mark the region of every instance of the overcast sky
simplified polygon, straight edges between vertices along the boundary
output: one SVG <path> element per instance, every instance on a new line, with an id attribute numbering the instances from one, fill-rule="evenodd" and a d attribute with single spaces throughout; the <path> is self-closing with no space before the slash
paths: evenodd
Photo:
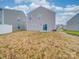
<path id="1" fill-rule="evenodd" d="M 56 13 L 56 23 L 59 24 L 64 24 L 77 13 L 79 12 L 79 0 L 0 0 L 0 8 L 7 8 L 20 10 L 25 11 L 23 12 L 27 13 L 32 10 L 40 6 L 40 5 L 52 10 L 54 10 Z"/>

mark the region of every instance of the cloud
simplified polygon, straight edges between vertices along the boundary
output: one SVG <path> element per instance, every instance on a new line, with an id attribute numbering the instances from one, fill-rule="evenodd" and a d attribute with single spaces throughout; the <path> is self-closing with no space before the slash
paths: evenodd
<path id="1" fill-rule="evenodd" d="M 41 6 L 51 9 L 50 5 L 49 7 L 49 2 L 46 1 L 48 0 L 15 0 L 15 2 L 16 4 L 20 3 L 18 4 L 24 3 L 22 2 L 28 3 L 26 2 L 31 2 L 31 4 L 27 7 L 31 10 L 32 10 L 40 6 Z M 20 5 L 20 6 L 21 6 L 22 5 Z"/>
<path id="2" fill-rule="evenodd" d="M 63 7 L 55 6 L 54 7 L 56 12 L 63 12 L 64 10 L 64 8 Z"/>
<path id="3" fill-rule="evenodd" d="M 32 10 L 36 9 L 36 8 L 40 6 L 34 3 L 32 3 L 29 5 L 29 9 Z"/>
<path id="4" fill-rule="evenodd" d="M 15 3 L 21 3 L 25 1 L 23 0 L 15 0 Z M 28 0 L 25 0 L 26 1 Z"/>
<path id="5" fill-rule="evenodd" d="M 6 6 L 4 7 L 7 9 L 13 9 L 22 11 L 26 14 L 28 11 L 29 13 L 29 7 L 26 5 L 20 5 L 12 7 Z"/>
<path id="6" fill-rule="evenodd" d="M 6 6 L 5 8 L 15 9 L 25 11 L 23 12 L 27 13 L 32 10 L 33 10 L 38 7 L 41 6 L 42 6 L 55 11 L 56 13 L 56 18 L 57 24 L 64 24 L 77 13 L 79 12 L 79 5 L 67 5 L 66 7 L 62 7 L 54 5 L 51 5 L 50 7 L 50 3 L 45 0 L 15 0 L 16 3 L 28 2 L 32 2 L 31 3 L 29 6 L 25 5 L 20 5 L 12 7 Z"/>
<path id="7" fill-rule="evenodd" d="M 46 0 L 15 0 L 15 3 L 21 3 L 26 2 L 24 3 L 29 2 L 33 3 L 31 4 L 34 5 L 32 4 L 37 5 L 43 6 L 49 8 L 51 8 L 49 6 L 49 2 Z"/>
<path id="8" fill-rule="evenodd" d="M 9 6 L 5 6 L 6 9 L 10 9 L 10 7 Z"/>
<path id="9" fill-rule="evenodd" d="M 58 7 L 56 6 L 57 17 L 56 15 L 57 24 L 64 24 L 65 25 L 67 21 L 71 19 L 73 17 L 78 13 L 79 13 L 79 5 L 68 5 L 64 8 L 62 7 Z"/>
<path id="10" fill-rule="evenodd" d="M 51 9 L 50 4 L 49 6 L 49 2 L 46 1 L 48 0 L 15 0 L 15 2 L 20 4 L 21 3 L 26 2 L 30 2 L 32 3 L 28 6 L 29 10 L 32 10 L 40 6 L 41 6 Z M 20 10 L 21 8 L 24 9 L 23 12 L 25 9 L 21 7 L 25 7 L 27 6 L 23 6 L 19 5 L 21 6 L 15 6 L 18 7 Z M 26 11 L 27 13 L 27 10 Z"/>
<path id="11" fill-rule="evenodd" d="M 46 3 L 46 0 L 15 0 L 15 3 L 19 3 L 28 2 L 32 2 L 38 4 L 41 2 L 42 3 Z"/>
<path id="12" fill-rule="evenodd" d="M 29 9 L 30 8 L 26 5 L 19 5 L 12 8 L 15 9 L 20 10 L 25 12 L 23 13 L 27 13 Z"/>
<path id="13" fill-rule="evenodd" d="M 77 12 L 79 9 L 79 5 L 68 5 L 68 7 L 67 5 L 65 9 L 64 7 L 65 11 L 73 12 Z"/>

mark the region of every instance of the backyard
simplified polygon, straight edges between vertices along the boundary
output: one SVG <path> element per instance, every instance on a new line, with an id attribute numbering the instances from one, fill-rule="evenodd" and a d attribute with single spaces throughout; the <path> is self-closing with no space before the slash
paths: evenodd
<path id="1" fill-rule="evenodd" d="M 79 37 L 74 36 L 67 34 L 63 32 L 42 32 L 26 31 L 16 31 L 18 32 L 11 33 L 4 35 L 0 35 L 0 59 L 79 59 Z"/>

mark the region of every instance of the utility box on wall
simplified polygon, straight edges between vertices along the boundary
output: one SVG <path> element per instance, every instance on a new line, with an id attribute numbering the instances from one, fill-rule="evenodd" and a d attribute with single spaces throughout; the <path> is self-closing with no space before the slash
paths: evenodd
<path id="1" fill-rule="evenodd" d="M 0 27 L 0 34 L 4 34 L 12 32 L 12 25 L 1 24 Z"/>

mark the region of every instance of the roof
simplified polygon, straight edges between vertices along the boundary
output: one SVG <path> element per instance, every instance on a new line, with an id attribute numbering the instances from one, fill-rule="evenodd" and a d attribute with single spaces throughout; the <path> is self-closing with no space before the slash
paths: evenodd
<path id="1" fill-rule="evenodd" d="M 72 19 L 78 17 L 79 17 L 79 13 L 78 13 L 76 14 L 72 17 L 70 19 L 67 23 L 72 22 L 72 21 L 77 19 Z"/>
<path id="2" fill-rule="evenodd" d="M 26 15 L 23 11 L 14 9 L 10 9 L 4 8 L 0 8 L 0 10 L 10 10 L 14 12 L 16 12 L 23 13 L 26 17 Z"/>
<path id="3" fill-rule="evenodd" d="M 14 9 L 2 8 L 0 8 L 0 10 L 8 10 L 20 12 L 24 12 L 23 11 Z"/>
<path id="4" fill-rule="evenodd" d="M 38 9 L 38 8 L 42 8 L 52 12 L 56 12 L 55 11 L 45 7 L 41 6 L 38 7 L 32 10 L 28 13 L 26 14 L 30 14 L 29 13 L 34 11 Z"/>

